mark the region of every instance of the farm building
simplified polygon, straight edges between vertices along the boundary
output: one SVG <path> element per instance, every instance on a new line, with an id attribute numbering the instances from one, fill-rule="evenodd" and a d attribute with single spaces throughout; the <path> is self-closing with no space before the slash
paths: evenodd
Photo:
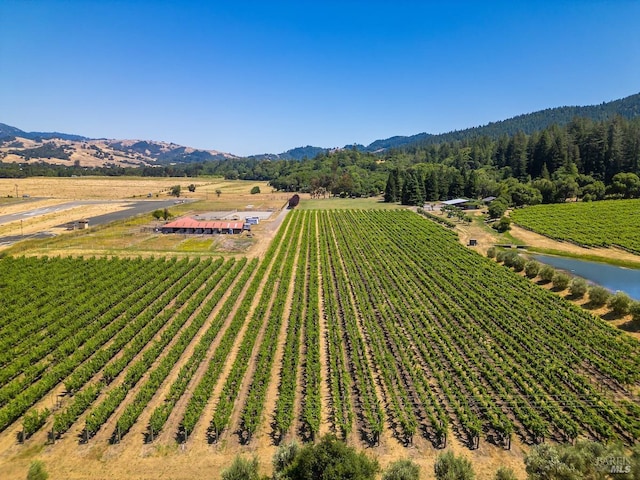
<path id="1" fill-rule="evenodd" d="M 242 233 L 244 226 L 244 222 L 234 221 L 201 221 L 189 217 L 182 218 L 166 224 L 161 229 L 162 233 L 198 234 L 237 234 Z"/>
<path id="2" fill-rule="evenodd" d="M 454 206 L 465 210 L 478 209 L 476 201 L 463 198 L 458 198 L 456 199 L 448 200 L 440 203 L 441 206 Z"/>

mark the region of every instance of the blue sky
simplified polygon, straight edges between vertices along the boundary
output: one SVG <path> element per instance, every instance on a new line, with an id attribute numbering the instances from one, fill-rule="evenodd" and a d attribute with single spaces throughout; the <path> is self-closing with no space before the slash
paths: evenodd
<path id="1" fill-rule="evenodd" d="M 640 92 L 640 1 L 402 1 L 226 1 L 0 0 L 0 122 L 30 131 L 58 131 L 96 137 L 160 140 L 243 155 L 280 152 L 302 145 L 333 147 L 422 132 L 439 133 L 483 124 L 554 106 L 598 104 Z"/>

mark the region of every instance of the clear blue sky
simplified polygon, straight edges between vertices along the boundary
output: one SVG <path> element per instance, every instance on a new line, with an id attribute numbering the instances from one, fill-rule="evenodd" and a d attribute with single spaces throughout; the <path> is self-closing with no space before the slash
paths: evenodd
<path id="1" fill-rule="evenodd" d="M 512 1 L 276 1 L 0 0 L 0 122 L 30 131 L 59 131 L 97 137 L 160 140 L 238 154 L 277 153 L 302 145 L 334 147 L 423 132 L 440 133 L 479 125 L 554 106 L 596 104 L 640 92 L 640 2 L 634 0 Z"/>

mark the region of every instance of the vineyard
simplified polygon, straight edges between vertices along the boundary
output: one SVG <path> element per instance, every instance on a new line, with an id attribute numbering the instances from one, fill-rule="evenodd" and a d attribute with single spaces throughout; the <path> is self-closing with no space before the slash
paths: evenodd
<path id="1" fill-rule="evenodd" d="M 296 211 L 289 214 L 261 260 L 231 259 L 3 258 L 0 262 L 0 431 L 26 442 L 69 439 L 82 444 L 122 442 L 125 438 L 134 443 L 215 443 L 232 436 L 241 444 L 252 444 L 256 435 L 269 436 L 273 443 L 295 436 L 310 442 L 326 428 L 344 438 L 374 446 L 392 437 L 405 446 L 419 439 L 441 449 L 453 435 L 472 450 L 485 441 L 507 450 L 514 435 L 529 444 L 550 438 L 564 442 L 580 437 L 633 443 L 640 435 L 640 344 L 609 325 L 459 244 L 454 233 L 410 211 Z"/>
<path id="2" fill-rule="evenodd" d="M 512 220 L 520 226 L 557 240 L 566 241 L 589 247 L 618 247 L 640 255 L 640 238 L 637 233 L 640 229 L 640 200 L 607 200 L 595 202 L 577 202 L 564 204 L 540 205 L 514 210 L 511 214 Z"/>

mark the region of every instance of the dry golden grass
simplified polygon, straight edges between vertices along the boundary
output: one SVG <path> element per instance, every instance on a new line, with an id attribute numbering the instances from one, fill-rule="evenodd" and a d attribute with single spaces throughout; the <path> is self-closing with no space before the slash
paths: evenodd
<path id="1" fill-rule="evenodd" d="M 182 189 L 182 196 L 186 198 L 209 199 L 218 198 L 215 192 L 218 188 L 221 192 L 220 199 L 229 194 L 238 195 L 249 194 L 251 187 L 255 185 L 259 186 L 262 192 L 271 192 L 271 188 L 267 186 L 267 182 L 235 181 L 228 181 L 221 178 L 200 177 L 196 178 L 178 177 L 157 178 L 147 177 L 88 177 L 59 178 L 55 177 L 35 177 L 20 179 L 0 179 L 0 197 L 16 197 L 16 190 L 19 198 L 23 196 L 63 199 L 121 199 L 146 198 L 150 192 L 153 198 L 165 198 L 173 185 L 180 185 Z M 193 194 L 187 190 L 190 184 L 196 185 L 196 190 Z"/>
<path id="2" fill-rule="evenodd" d="M 151 193 L 151 200 L 174 199 L 168 194 L 174 185 L 181 185 L 181 198 L 190 201 L 172 206 L 168 209 L 176 217 L 215 211 L 244 211 L 248 208 L 255 210 L 280 210 L 286 203 L 290 195 L 273 192 L 266 182 L 232 181 L 216 178 L 79 177 L 75 178 L 50 178 L 0 179 L 0 194 L 5 193 L 0 204 L 0 215 L 10 215 L 60 205 L 73 200 L 95 200 L 96 204 L 80 206 L 62 211 L 35 216 L 0 224 L 0 236 L 25 235 L 46 231 L 56 234 L 54 238 L 24 241 L 5 249 L 8 253 L 36 255 L 144 255 L 227 254 L 250 253 L 251 248 L 258 244 L 262 227 L 254 227 L 253 237 L 223 237 L 210 241 L 186 241 L 183 236 L 158 234 L 152 230 L 162 224 L 148 215 L 126 221 L 114 222 L 111 226 L 91 228 L 86 231 L 69 232 L 61 225 L 78 220 L 121 210 L 127 205 L 113 200 L 146 200 Z M 251 195 L 249 190 L 257 185 L 263 193 Z M 195 192 L 187 191 L 190 184 L 197 186 Z"/>

